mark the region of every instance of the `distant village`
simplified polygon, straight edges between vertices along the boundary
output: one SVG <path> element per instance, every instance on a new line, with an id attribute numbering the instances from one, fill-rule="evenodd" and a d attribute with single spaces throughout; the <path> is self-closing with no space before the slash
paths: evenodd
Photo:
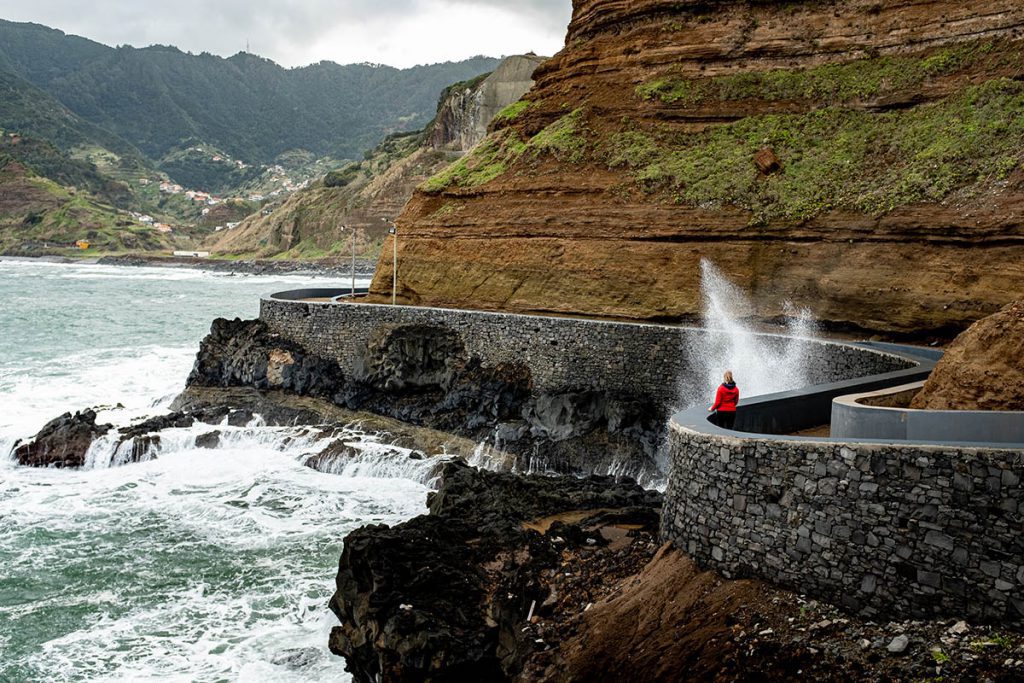
<path id="1" fill-rule="evenodd" d="M 286 169 L 280 165 L 272 165 L 265 170 L 269 177 L 264 180 L 264 185 L 276 186 L 276 189 L 264 193 L 255 192 L 239 197 L 223 198 L 204 191 L 188 189 L 181 185 L 168 180 L 159 181 L 159 193 L 167 195 L 182 195 L 193 203 L 204 205 L 201 214 L 206 217 L 210 214 L 211 208 L 231 199 L 242 199 L 256 203 L 269 201 L 305 188 L 310 185 L 311 179 L 297 181 L 290 177 Z M 153 216 L 136 212 L 129 212 L 133 218 L 140 222 L 151 226 L 159 232 L 167 234 L 174 231 L 174 226 L 157 221 Z M 216 154 L 211 157 L 212 161 L 236 165 L 241 170 L 251 166 L 240 160 L 233 160 L 222 154 Z M 228 222 L 213 228 L 215 232 L 232 229 L 238 226 L 241 222 Z M 147 186 L 156 181 L 149 178 L 139 178 L 139 185 Z M 202 147 L 191 147 L 188 152 L 205 153 Z"/>

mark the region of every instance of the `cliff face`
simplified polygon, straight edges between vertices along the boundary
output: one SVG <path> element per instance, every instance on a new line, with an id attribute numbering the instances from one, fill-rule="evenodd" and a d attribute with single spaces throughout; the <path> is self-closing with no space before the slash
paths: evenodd
<path id="1" fill-rule="evenodd" d="M 434 149 L 464 152 L 475 146 L 486 136 L 489 124 L 508 106 L 520 100 L 534 85 L 533 74 L 544 59 L 534 54 L 506 58 L 495 71 L 483 78 L 454 86 L 448 89 L 442 97 L 437 116 L 430 130 L 430 143 Z"/>
<path id="2" fill-rule="evenodd" d="M 362 254 L 374 254 L 394 220 L 418 186 L 476 144 L 486 135 L 488 124 L 505 108 L 519 100 L 532 87 L 531 75 L 544 58 L 528 55 L 507 57 L 493 73 L 447 88 L 441 99 L 436 118 L 423 132 L 388 137 L 362 161 L 328 175 L 325 181 L 293 195 L 269 214 L 255 213 L 232 230 L 215 235 L 206 246 L 216 253 L 244 253 L 265 256 L 287 253 L 299 259 L 350 253 L 351 235 L 340 227 L 349 226 L 357 231 L 357 250 Z"/>
<path id="3" fill-rule="evenodd" d="M 1024 291 L 1024 174 L 1020 167 L 1024 138 L 1023 5 L 1012 0 L 966 3 L 944 0 L 789 2 L 576 0 L 565 49 L 536 70 L 537 84 L 522 103 L 494 122 L 489 136 L 475 151 L 420 187 L 399 219 L 399 298 L 424 305 L 609 315 L 648 319 L 685 319 L 699 314 L 699 259 L 709 258 L 752 294 L 762 318 L 781 316 L 787 298 L 828 323 L 897 332 L 957 330 L 998 309 Z M 373 292 L 390 295 L 392 265 L 388 246 L 380 263 Z"/>

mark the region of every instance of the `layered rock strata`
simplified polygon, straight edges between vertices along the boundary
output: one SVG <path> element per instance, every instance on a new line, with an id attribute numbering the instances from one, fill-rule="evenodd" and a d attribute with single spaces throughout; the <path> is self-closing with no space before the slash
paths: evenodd
<path id="1" fill-rule="evenodd" d="M 515 113 L 492 124 L 490 135 L 474 152 L 421 187 L 399 219 L 399 295 L 403 303 L 671 320 L 700 314 L 699 259 L 708 258 L 753 296 L 760 318 L 785 314 L 787 299 L 832 325 L 902 333 L 949 333 L 995 311 L 1024 290 L 1024 180 L 1019 153 L 1024 141 L 1024 64 L 1021 47 L 1024 7 L 1011 0 L 967 4 L 946 0 L 799 2 L 791 3 L 576 0 L 565 49 L 538 69 L 536 85 Z M 385 247 L 373 289 L 382 299 L 391 293 L 391 248 Z"/>

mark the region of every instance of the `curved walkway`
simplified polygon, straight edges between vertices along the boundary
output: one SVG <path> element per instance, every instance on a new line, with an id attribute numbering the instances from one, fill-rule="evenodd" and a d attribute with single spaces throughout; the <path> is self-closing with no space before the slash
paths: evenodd
<path id="1" fill-rule="evenodd" d="M 864 342 L 854 346 L 899 356 L 917 364 L 911 368 L 834 383 L 809 386 L 794 390 L 752 397 L 741 401 L 734 430 L 723 429 L 712 423 L 704 406 L 697 406 L 677 413 L 671 418 L 673 426 L 703 434 L 775 441 L 882 444 L 905 443 L 1003 449 L 1024 449 L 1024 412 L 966 411 L 922 411 L 903 408 L 885 408 L 859 404 L 855 401 L 865 394 L 925 381 L 943 355 L 941 351 L 906 345 Z M 828 424 L 835 426 L 841 422 L 837 437 L 793 436 L 794 433 Z"/>

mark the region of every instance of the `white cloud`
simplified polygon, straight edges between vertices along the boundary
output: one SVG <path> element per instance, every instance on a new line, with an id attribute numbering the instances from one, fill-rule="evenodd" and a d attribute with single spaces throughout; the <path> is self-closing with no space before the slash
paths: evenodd
<path id="1" fill-rule="evenodd" d="M 494 56 L 532 51 L 549 55 L 561 49 L 571 12 L 571 0 L 177 0 L 171 3 L 134 0 L 93 0 L 85 12 L 79 0 L 0 0 L 0 17 L 15 21 L 32 21 L 111 45 L 171 44 L 187 51 L 231 55 L 250 45 L 252 51 L 290 68 L 329 59 L 340 63 L 377 62 L 401 67 L 470 57 L 479 54 Z"/>

